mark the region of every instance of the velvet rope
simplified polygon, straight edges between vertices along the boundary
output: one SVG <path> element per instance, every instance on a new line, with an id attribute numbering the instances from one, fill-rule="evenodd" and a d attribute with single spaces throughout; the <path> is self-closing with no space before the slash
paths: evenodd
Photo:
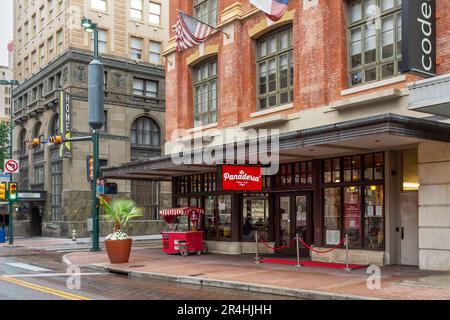
<path id="1" fill-rule="evenodd" d="M 260 238 L 259 241 L 265 246 L 271 250 L 275 251 L 278 250 L 287 249 L 291 247 L 294 242 L 295 242 L 296 238 L 294 236 L 294 238 L 290 243 L 288 246 L 275 247 L 271 247 L 270 245 Z"/>
<path id="2" fill-rule="evenodd" d="M 337 244 L 337 245 L 330 249 L 325 251 L 320 251 L 316 250 L 313 248 L 307 245 L 303 240 L 304 239 L 300 239 L 300 241 L 305 247 L 314 252 L 319 254 L 323 254 L 328 253 L 332 251 L 337 249 L 339 247 L 345 242 L 345 237 L 344 239 Z"/>

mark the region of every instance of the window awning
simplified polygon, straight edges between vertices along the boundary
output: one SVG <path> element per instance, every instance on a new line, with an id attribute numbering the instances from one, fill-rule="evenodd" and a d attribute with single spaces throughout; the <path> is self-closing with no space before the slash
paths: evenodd
<path id="1" fill-rule="evenodd" d="M 450 124 L 431 120 L 387 113 L 379 115 L 345 121 L 312 128 L 307 128 L 280 134 L 278 151 L 280 163 L 285 163 L 297 161 L 301 161 L 352 154 L 367 153 L 376 150 L 389 150 L 415 147 L 421 142 L 430 140 L 450 143 Z M 212 172 L 217 172 L 216 164 L 199 163 L 177 164 L 173 162 L 170 154 L 159 157 L 127 163 L 119 166 L 102 169 L 102 177 L 109 179 L 158 181 L 171 181 L 173 177 Z M 235 159 L 248 159 L 249 155 L 258 151 L 247 147 L 243 153 L 236 152 Z M 195 159 L 203 150 L 196 150 L 190 154 L 191 159 Z M 224 150 L 230 146 L 223 145 Z M 223 163 L 230 163 L 224 160 Z"/>

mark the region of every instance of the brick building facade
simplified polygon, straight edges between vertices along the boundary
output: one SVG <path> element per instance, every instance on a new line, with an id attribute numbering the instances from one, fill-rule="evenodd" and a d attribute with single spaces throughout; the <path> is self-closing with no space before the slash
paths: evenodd
<path id="1" fill-rule="evenodd" d="M 405 43 L 402 17 L 406 5 L 399 0 L 312 0 L 290 1 L 288 10 L 280 21 L 273 22 L 247 1 L 225 0 L 170 0 L 170 26 L 177 24 L 178 9 L 220 29 L 212 34 L 205 43 L 182 52 L 176 52 L 174 30 L 164 52 L 166 59 L 166 158 L 145 164 L 146 171 L 154 179 L 173 179 L 173 206 L 202 206 L 206 211 L 204 226 L 211 251 L 230 253 L 255 252 L 254 231 L 258 230 L 268 242 L 277 245 L 286 244 L 298 233 L 319 249 L 334 247 L 347 233 L 350 238 L 350 260 L 359 263 L 419 265 L 423 269 L 450 270 L 450 248 L 447 240 L 450 234 L 450 171 L 450 122 L 448 117 L 436 117 L 410 109 L 410 88 L 421 81 L 425 76 L 415 73 L 401 71 Z M 202 134 L 203 148 L 221 144 L 221 132 L 231 128 L 242 130 L 267 128 L 280 130 L 280 170 L 276 175 L 265 177 L 263 192 L 223 192 L 220 187 L 220 163 L 202 166 L 170 165 L 170 155 L 184 146 L 194 144 L 197 135 Z M 436 0 L 436 76 L 450 73 L 449 57 L 450 51 L 449 17 L 450 3 Z M 339 249 L 326 255 L 312 254 L 312 259 L 343 262 L 345 250 Z M 115 176 L 136 173 L 143 167 L 107 173 Z"/>

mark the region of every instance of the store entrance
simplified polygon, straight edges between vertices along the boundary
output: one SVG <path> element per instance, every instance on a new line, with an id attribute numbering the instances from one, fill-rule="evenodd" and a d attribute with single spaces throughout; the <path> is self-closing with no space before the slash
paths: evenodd
<path id="1" fill-rule="evenodd" d="M 279 224 L 277 240 L 277 246 L 287 246 L 292 245 L 287 249 L 278 250 L 279 255 L 296 255 L 296 246 L 295 242 L 292 242 L 296 235 L 296 234 L 307 243 L 311 243 L 311 238 L 312 214 L 311 205 L 312 193 L 295 193 L 293 194 L 278 194 L 276 203 L 279 216 Z M 305 257 L 309 256 L 309 250 L 300 243 L 300 256 Z"/>

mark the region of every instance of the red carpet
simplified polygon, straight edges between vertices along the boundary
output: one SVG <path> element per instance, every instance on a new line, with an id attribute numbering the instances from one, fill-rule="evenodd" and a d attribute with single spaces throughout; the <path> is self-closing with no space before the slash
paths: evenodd
<path id="1" fill-rule="evenodd" d="M 323 262 L 313 261 L 300 261 L 300 265 L 307 267 L 313 267 L 333 269 L 342 269 L 346 268 L 346 264 L 336 263 Z M 262 258 L 261 261 L 263 263 L 269 263 L 287 265 L 296 265 L 297 261 L 293 260 L 289 260 L 272 258 Z M 366 267 L 369 265 L 349 264 L 349 268 L 352 269 L 357 269 Z"/>

